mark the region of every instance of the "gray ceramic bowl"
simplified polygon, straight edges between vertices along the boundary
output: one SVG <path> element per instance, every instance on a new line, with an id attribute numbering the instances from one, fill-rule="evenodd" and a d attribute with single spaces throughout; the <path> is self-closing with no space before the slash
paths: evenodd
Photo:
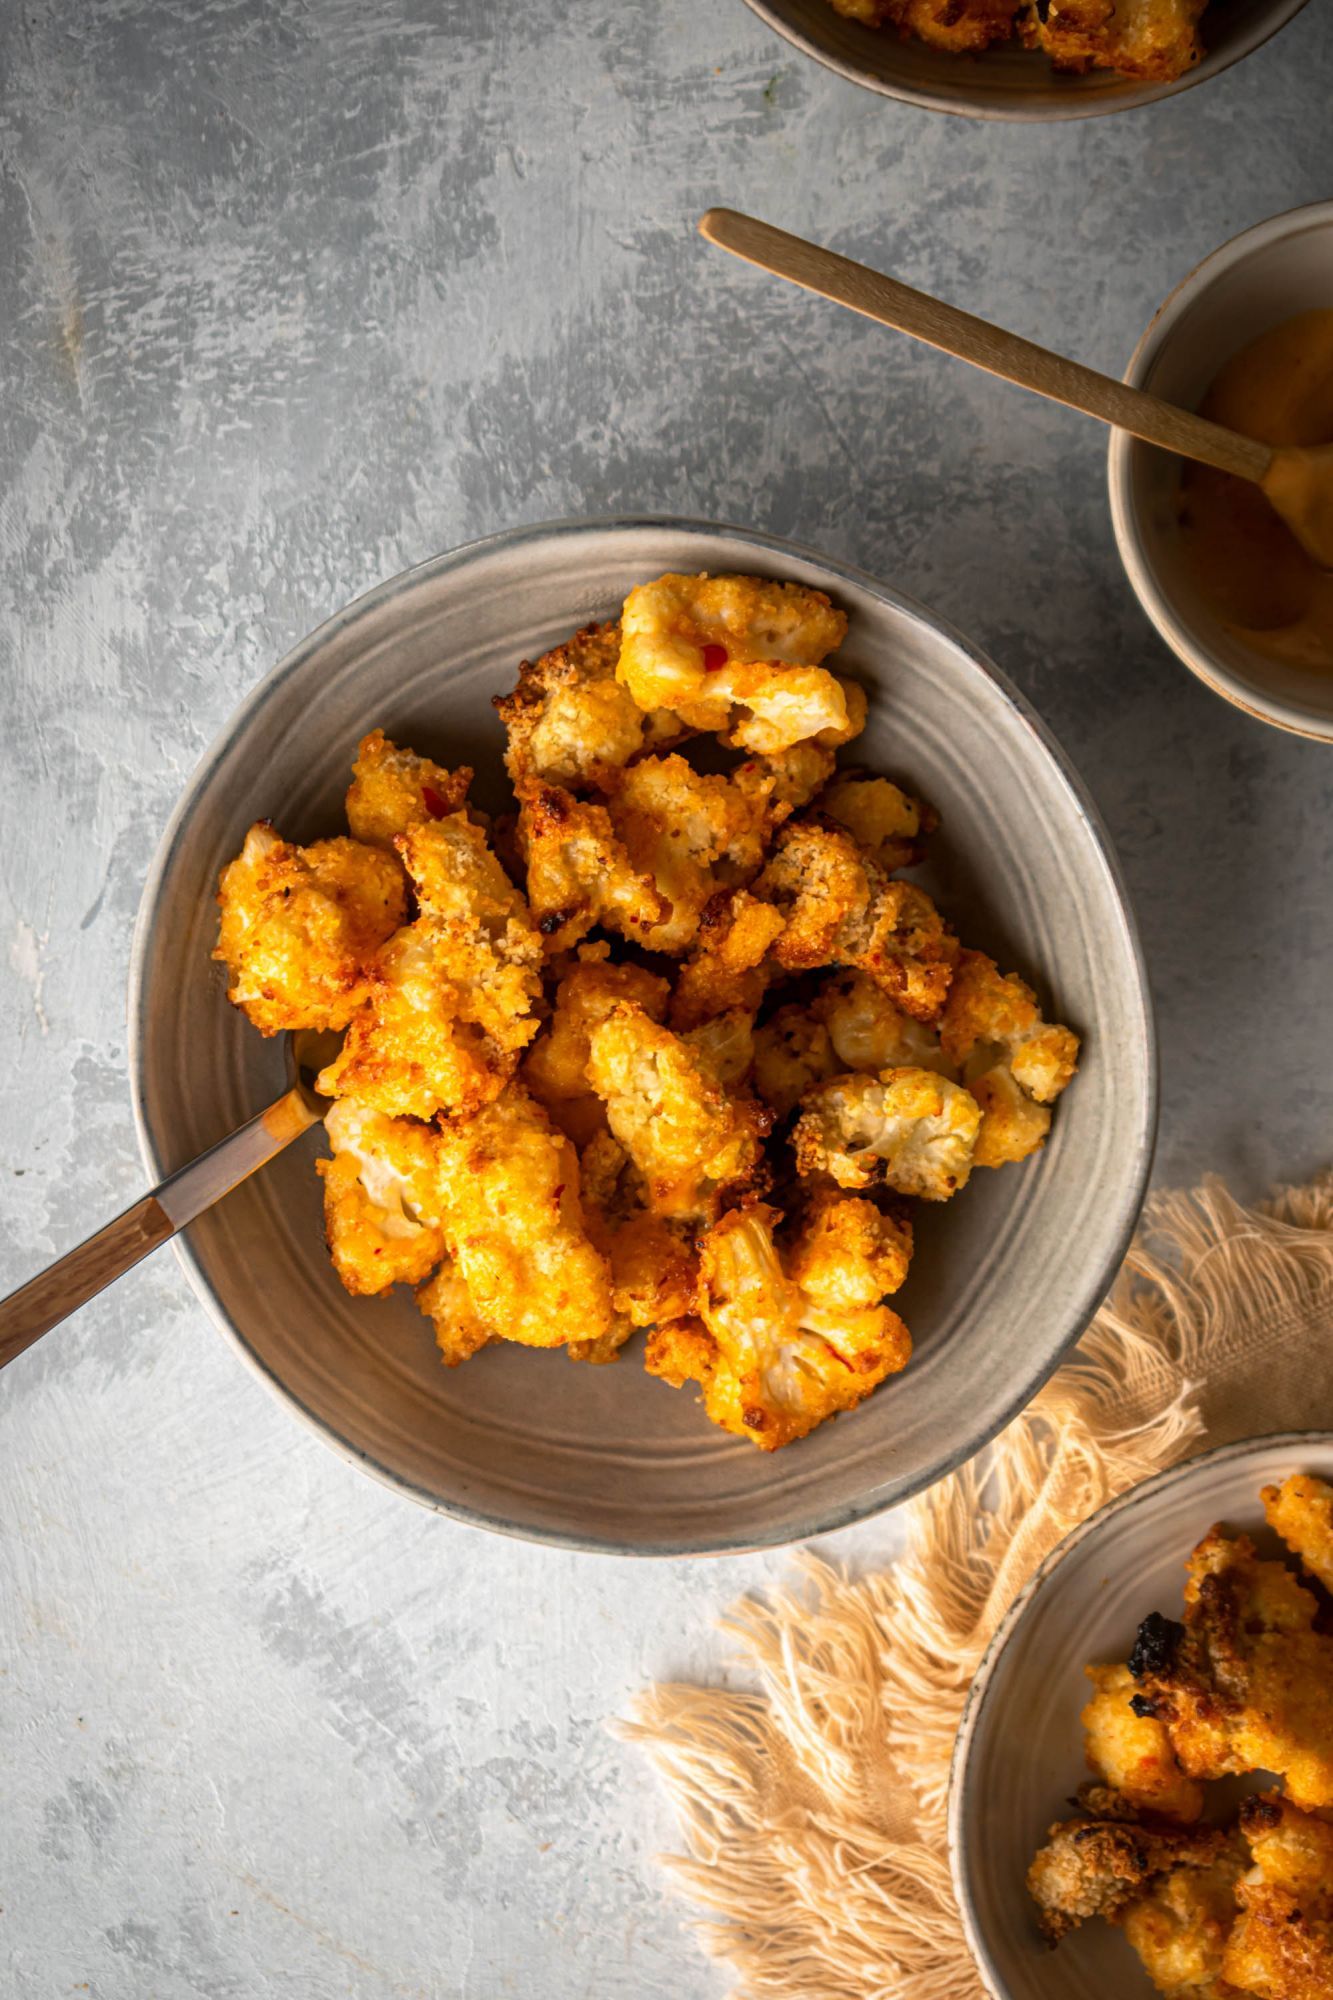
<path id="1" fill-rule="evenodd" d="M 1155 1069 L 1148 992 L 1125 894 L 1085 794 L 1038 720 L 984 658 L 932 616 L 867 577 L 762 536 L 685 522 L 638 521 L 529 528 L 439 558 L 380 586 L 311 635 L 257 688 L 196 774 L 164 839 L 141 905 L 130 997 L 131 1058 L 143 1155 L 153 1176 L 179 1165 L 270 1099 L 283 1085 L 283 1056 L 225 1003 L 222 970 L 213 963 L 216 876 L 255 817 L 271 815 L 287 835 L 302 840 L 342 828 L 341 802 L 357 740 L 369 726 L 482 773 L 481 804 L 501 805 L 501 738 L 490 697 L 512 685 L 516 666 L 590 618 L 612 614 L 632 583 L 668 570 L 755 571 L 826 587 L 852 616 L 844 661 L 875 693 L 859 756 L 918 785 L 945 818 L 927 878 L 967 936 L 1029 974 L 1087 1041 L 1083 1069 L 1061 1104 L 1048 1151 L 1024 1167 L 979 1175 L 960 1200 L 922 1219 L 918 1257 L 900 1303 L 918 1344 L 911 1367 L 854 1414 L 771 1456 L 707 1424 L 692 1398 L 644 1374 L 637 1341 L 615 1367 L 573 1366 L 562 1356 L 498 1346 L 447 1372 L 410 1297 L 353 1301 L 338 1286 L 323 1249 L 314 1134 L 193 1227 L 180 1249 L 189 1277 L 217 1322 L 278 1394 L 342 1453 L 411 1496 L 464 1519 L 541 1540 L 625 1552 L 706 1552 L 783 1542 L 853 1521 L 926 1486 L 981 1445 L 1027 1400 L 1078 1335 L 1108 1287 L 1140 1208 L 1155 1121 Z"/>
<path id="2" fill-rule="evenodd" d="M 948 1810 L 950 1859 L 965 1930 L 987 1990 L 997 2000 L 1155 2000 L 1155 1989 L 1122 1935 L 1102 1923 L 1085 1924 L 1051 1952 L 1038 1932 L 1024 1882 L 1026 1869 L 1050 1822 L 1068 1815 L 1068 1797 L 1085 1776 L 1079 1715 L 1090 1693 L 1083 1665 L 1126 1659 L 1140 1620 L 1151 1610 L 1180 1616 L 1186 1556 L 1215 1522 L 1251 1533 L 1264 1554 L 1278 1555 L 1282 1547 L 1264 1524 L 1259 1490 L 1297 1471 L 1333 1478 L 1333 1434 L 1313 1431 L 1256 1438 L 1221 1447 L 1168 1470 L 1105 1506 L 1064 1539 L 1018 1598 L 996 1635 L 972 1688 L 955 1749 Z"/>
<path id="3" fill-rule="evenodd" d="M 1136 108 L 1206 81 L 1252 52 L 1298 13 L 1306 0 L 1212 0 L 1203 21 L 1204 57 L 1184 77 L 1170 83 L 1140 83 L 1100 72 L 1083 76 L 1056 73 L 1044 57 L 1012 43 L 998 46 L 978 57 L 958 56 L 899 39 L 893 31 L 872 29 L 838 15 L 828 0 L 746 0 L 755 12 L 798 49 L 850 80 L 890 97 L 938 111 L 979 118 L 1034 121 L 1080 118 Z"/>

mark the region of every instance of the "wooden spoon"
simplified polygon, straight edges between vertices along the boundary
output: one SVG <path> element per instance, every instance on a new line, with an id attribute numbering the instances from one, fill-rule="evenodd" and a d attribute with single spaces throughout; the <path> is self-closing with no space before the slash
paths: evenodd
<path id="1" fill-rule="evenodd" d="M 330 1105 L 314 1091 L 313 1081 L 342 1038 L 302 1034 L 291 1038 L 290 1048 L 296 1071 L 294 1086 L 267 1108 L 176 1173 L 69 1253 L 0 1302 L 0 1368 L 197 1217 L 323 1118 Z"/>
<path id="2" fill-rule="evenodd" d="M 1129 385 L 1099 373 L 860 264 L 737 211 L 715 207 L 702 217 L 699 231 L 710 242 L 755 265 L 1038 394 L 1078 410 L 1165 449 L 1256 483 L 1306 550 L 1320 567 L 1333 568 L 1333 447 L 1272 446 L 1241 435 Z"/>

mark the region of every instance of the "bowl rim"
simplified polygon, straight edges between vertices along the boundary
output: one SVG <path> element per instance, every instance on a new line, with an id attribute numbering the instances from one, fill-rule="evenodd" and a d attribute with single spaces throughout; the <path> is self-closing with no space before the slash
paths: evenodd
<path id="1" fill-rule="evenodd" d="M 1141 608 L 1175 656 L 1213 692 L 1254 719 L 1310 741 L 1333 742 L 1333 716 L 1318 719 L 1299 706 L 1278 697 L 1259 697 L 1251 686 L 1239 682 L 1174 610 L 1149 570 L 1133 504 L 1131 470 L 1136 450 L 1154 450 L 1122 430 L 1112 430 L 1108 443 L 1107 480 L 1114 539 L 1123 568 Z M 1324 199 L 1290 208 L 1257 222 L 1205 255 L 1183 276 L 1157 308 L 1129 358 L 1122 380 L 1133 386 L 1142 386 L 1175 332 L 1183 315 L 1222 275 L 1273 244 L 1310 230 L 1333 229 L 1333 199 Z"/>
<path id="2" fill-rule="evenodd" d="M 969 102 L 924 86 L 892 82 L 869 72 L 825 48 L 783 16 L 783 0 L 745 0 L 755 14 L 798 51 L 852 83 L 884 97 L 948 115 L 1002 123 L 1064 122 L 1142 108 L 1217 77 L 1264 45 L 1303 10 L 1307 0 L 1274 0 L 1270 18 L 1240 24 L 1234 44 L 1214 62 L 1208 56 L 1180 77 L 1167 82 L 1136 84 L 1127 82 L 1121 94 L 1108 98 L 1053 97 L 1049 108 L 1024 108 Z"/>
<path id="3" fill-rule="evenodd" d="M 371 587 L 315 627 L 262 676 L 221 727 L 191 774 L 160 838 L 142 892 L 131 943 L 127 989 L 127 1064 L 137 1142 L 150 1181 L 159 1182 L 169 1168 L 157 1151 L 149 1125 L 145 1088 L 147 967 L 163 880 L 173 863 L 199 798 L 238 731 L 263 709 L 273 692 L 335 636 L 428 580 L 444 576 L 494 552 L 599 534 L 690 534 L 734 540 L 766 557 L 806 562 L 836 584 L 843 581 L 920 622 L 955 645 L 975 669 L 995 686 L 1018 722 L 1045 752 L 1089 831 L 1107 875 L 1135 974 L 1143 1048 L 1142 1081 L 1130 1178 L 1103 1260 L 1090 1278 L 1064 1341 L 978 1433 L 964 1432 L 944 1460 L 888 1496 L 813 1511 L 798 1525 L 753 1538 L 625 1544 L 608 1536 L 524 1526 L 426 1490 L 351 1444 L 297 1396 L 248 1344 L 208 1280 L 187 1227 L 171 1243 L 192 1289 L 219 1331 L 270 1391 L 341 1458 L 406 1497 L 462 1523 L 530 1542 L 593 1553 L 655 1557 L 738 1553 L 789 1545 L 852 1525 L 899 1504 L 945 1477 L 1002 1430 L 1029 1402 L 1076 1344 L 1109 1289 L 1138 1223 L 1151 1168 L 1159 1113 L 1159 1060 L 1151 988 L 1134 912 L 1113 843 L 1088 790 L 1049 729 L 1024 696 L 979 648 L 945 619 L 856 566 L 763 531 L 686 516 L 644 515 L 567 518 L 506 529 L 424 559 Z"/>
<path id="4" fill-rule="evenodd" d="M 1206 1468 L 1272 1451 L 1333 1447 L 1333 1429 L 1307 1429 L 1257 1434 L 1218 1445 L 1185 1458 L 1114 1496 L 1076 1525 L 1052 1549 L 1010 1605 L 989 1644 L 971 1683 L 955 1740 L 949 1773 L 946 1838 L 952 1879 L 964 1933 L 979 1974 L 992 2000 L 1016 2000 L 1012 1989 L 1005 1984 L 996 1969 L 978 1919 L 965 1860 L 967 1835 L 972 1817 L 968 1766 L 999 1661 L 1034 1601 L 1078 1547 L 1111 1520 L 1134 1509 L 1164 1491 L 1191 1481 Z"/>

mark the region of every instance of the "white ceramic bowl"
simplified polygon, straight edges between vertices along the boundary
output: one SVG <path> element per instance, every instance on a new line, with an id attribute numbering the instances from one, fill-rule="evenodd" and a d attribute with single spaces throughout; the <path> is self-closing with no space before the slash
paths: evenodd
<path id="1" fill-rule="evenodd" d="M 1115 431 L 1109 446 L 1110 501 L 1117 545 L 1131 583 L 1154 625 L 1182 661 L 1215 691 L 1256 718 L 1311 738 L 1333 741 L 1333 675 L 1269 660 L 1229 632 L 1185 571 L 1176 514 L 1180 459 Z M 1248 342 L 1296 313 L 1333 306 L 1333 200 L 1272 217 L 1229 241 L 1196 267 L 1162 305 L 1133 354 L 1124 379 L 1188 408 L 1195 408 L 1221 367 Z"/>
<path id="2" fill-rule="evenodd" d="M 1122 1935 L 1104 1923 L 1088 1922 L 1051 1951 L 1040 1934 L 1025 1886 L 1026 1870 L 1050 1823 L 1068 1816 L 1068 1800 L 1086 1773 L 1079 1715 L 1090 1694 L 1084 1664 L 1127 1660 L 1139 1622 L 1151 1611 L 1180 1616 L 1187 1554 L 1215 1522 L 1251 1533 L 1263 1553 L 1277 1555 L 1281 1546 L 1264 1524 L 1259 1489 L 1297 1471 L 1333 1478 L 1333 1433 L 1309 1432 L 1250 1439 L 1219 1448 L 1174 1467 L 1107 1505 L 1067 1536 L 1019 1596 L 993 1640 L 973 1685 L 955 1748 L 950 1790 L 949 1837 L 951 1868 L 967 1937 L 988 1991 L 997 2000 L 1155 2000 L 1155 1990 Z"/>
<path id="3" fill-rule="evenodd" d="M 716 1551 L 790 1540 L 852 1521 L 925 1486 L 979 1447 L 1027 1400 L 1081 1331 L 1109 1285 L 1139 1210 L 1155 1121 L 1155 1066 L 1147 989 L 1124 892 L 1086 796 L 1037 718 L 981 655 L 931 615 L 857 572 L 759 535 L 685 522 L 638 521 L 527 528 L 434 560 L 377 588 L 308 638 L 256 689 L 195 775 L 165 837 L 145 892 L 135 945 L 130 1006 L 131 1061 L 143 1155 L 154 1178 L 198 1152 L 279 1092 L 284 1058 L 225 1003 L 223 970 L 213 963 L 216 876 L 254 818 L 270 814 L 296 840 L 335 831 L 357 740 L 370 726 L 479 773 L 479 803 L 503 809 L 502 735 L 490 699 L 513 685 L 516 667 L 591 618 L 614 614 L 630 585 L 668 570 L 749 570 L 825 587 L 851 614 L 843 662 L 873 690 L 871 720 L 856 755 L 915 782 L 945 817 L 926 878 L 968 937 L 1029 974 L 1086 1041 L 1082 1071 L 1061 1102 L 1048 1150 L 1025 1166 L 979 1175 L 960 1200 L 921 1219 L 918 1254 L 899 1302 L 918 1343 L 911 1365 L 853 1414 L 770 1456 L 709 1426 L 693 1398 L 645 1375 L 637 1340 L 614 1367 L 573 1366 L 563 1355 L 498 1346 L 446 1371 L 409 1296 L 354 1301 L 337 1284 L 323 1245 L 313 1134 L 190 1229 L 180 1253 L 200 1297 L 245 1358 L 334 1447 L 414 1498 L 471 1521 L 539 1539 L 626 1552 Z"/>
<path id="4" fill-rule="evenodd" d="M 902 40 L 890 29 L 873 29 L 839 15 L 827 0 L 746 0 L 753 10 L 797 49 L 851 81 L 890 97 L 927 108 L 969 117 L 1016 121 L 1066 120 L 1137 108 L 1209 80 L 1258 48 L 1300 11 L 1306 0 L 1212 0 L 1203 21 L 1204 54 L 1199 64 L 1174 82 L 1148 83 L 1126 80 L 1104 72 L 1079 75 L 1056 73 L 1044 57 L 1009 42 L 973 58 L 934 50 L 915 40 Z"/>

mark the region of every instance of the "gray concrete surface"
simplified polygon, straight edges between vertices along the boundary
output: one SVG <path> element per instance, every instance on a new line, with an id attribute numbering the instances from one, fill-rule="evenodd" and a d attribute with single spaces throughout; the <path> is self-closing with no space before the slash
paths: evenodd
<path id="1" fill-rule="evenodd" d="M 705 253 L 690 222 L 711 201 L 743 204 L 1116 371 L 1173 281 L 1220 240 L 1268 214 L 1326 194 L 1333 11 L 1320 4 L 1223 81 L 1145 112 L 1062 129 L 975 127 L 879 102 L 798 59 L 735 0 L 314 0 L 278 9 L 261 0 L 16 0 L 0 17 L 0 325 L 0 623 L 5 701 L 0 751 L 0 1287 L 17 1281 L 137 1191 L 122 1001 L 130 928 L 153 845 L 190 768 L 247 688 L 307 628 L 374 580 L 457 540 L 548 516 L 656 508 L 748 521 L 852 558 L 939 607 L 987 646 L 1036 701 L 1087 776 L 1117 840 L 1138 906 L 1160 1009 L 1164 1086 L 1160 1176 L 1174 1182 L 1217 1167 L 1248 1191 L 1328 1159 L 1329 756 L 1215 702 L 1158 644 L 1118 572 L 1105 503 L 1101 433 Z M 647 1676 L 719 1669 L 710 1617 L 782 1558 L 644 1567 L 556 1555 L 453 1528 L 361 1480 L 289 1421 L 210 1329 L 169 1255 L 143 1269 L 0 1382 L 0 1989 L 17 2000 L 294 1996 L 704 2000 L 723 1991 L 652 1865 L 672 1829 L 649 1774 L 602 1726 Z M 893 1553 L 893 1521 L 836 1539 L 859 1562 Z"/>

